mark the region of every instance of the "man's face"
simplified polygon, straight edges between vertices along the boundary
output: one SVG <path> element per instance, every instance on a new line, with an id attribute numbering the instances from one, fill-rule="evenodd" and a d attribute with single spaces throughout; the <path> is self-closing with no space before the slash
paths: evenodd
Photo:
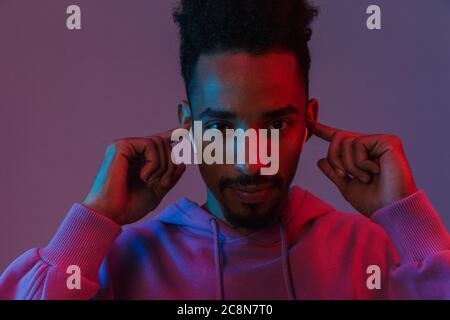
<path id="1" fill-rule="evenodd" d="M 243 52 L 233 53 L 229 52 L 211 55 L 202 55 L 197 64 L 190 92 L 190 100 L 193 120 L 202 120 L 204 130 L 213 128 L 225 131 L 225 129 L 279 129 L 279 169 L 277 174 L 269 176 L 260 175 L 261 164 L 226 164 L 200 165 L 200 172 L 208 188 L 208 197 L 214 197 L 208 200 L 216 203 L 225 218 L 234 226 L 250 229 L 259 229 L 272 222 L 279 213 L 279 209 L 286 202 L 289 187 L 295 174 L 305 134 L 305 124 L 306 92 L 294 55 L 282 52 L 275 52 L 259 55 L 253 55 Z"/>

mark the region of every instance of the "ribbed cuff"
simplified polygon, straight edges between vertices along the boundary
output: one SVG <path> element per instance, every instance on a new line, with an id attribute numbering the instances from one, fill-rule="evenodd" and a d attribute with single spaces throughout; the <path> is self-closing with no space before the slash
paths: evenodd
<path id="1" fill-rule="evenodd" d="M 383 227 L 396 249 L 402 263 L 414 261 L 420 261 L 429 256 L 444 250 L 450 250 L 450 238 L 446 229 L 440 218 L 426 196 L 424 191 L 421 189 L 413 194 L 378 210 L 372 216 L 372 220 Z"/>
<path id="2" fill-rule="evenodd" d="M 121 232 L 121 227 L 113 221 L 76 202 L 69 211 L 60 227 L 48 245 L 39 251 L 42 258 L 48 263 L 65 269 L 70 265 L 76 265 L 80 267 L 81 274 L 91 280 L 95 280 L 102 261 L 105 257 L 110 249 L 114 241 Z"/>

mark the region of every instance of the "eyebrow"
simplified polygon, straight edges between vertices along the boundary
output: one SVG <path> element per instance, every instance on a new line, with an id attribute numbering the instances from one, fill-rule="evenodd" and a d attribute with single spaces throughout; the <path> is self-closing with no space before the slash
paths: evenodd
<path id="1" fill-rule="evenodd" d="M 286 116 L 291 114 L 295 114 L 299 113 L 299 112 L 298 108 L 295 107 L 289 104 L 289 105 L 286 106 L 279 109 L 270 111 L 263 113 L 262 117 L 266 119 L 276 118 Z"/>
<path id="2" fill-rule="evenodd" d="M 232 119 L 236 118 L 236 114 L 227 111 L 215 110 L 214 110 L 210 108 L 206 108 L 199 116 L 200 120 L 201 119 L 205 117 L 215 118 L 228 119 Z"/>
<path id="3" fill-rule="evenodd" d="M 289 104 L 288 106 L 282 107 L 278 109 L 269 111 L 262 114 L 262 118 L 268 119 L 286 116 L 287 115 L 294 114 L 299 112 L 298 108 L 295 107 Z M 214 110 L 210 108 L 206 108 L 199 116 L 200 120 L 205 117 L 225 119 L 229 120 L 237 117 L 235 113 L 219 110 Z"/>

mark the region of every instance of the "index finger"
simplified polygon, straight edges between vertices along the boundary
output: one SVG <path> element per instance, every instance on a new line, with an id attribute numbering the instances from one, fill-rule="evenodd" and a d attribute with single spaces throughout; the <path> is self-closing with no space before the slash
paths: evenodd
<path id="1" fill-rule="evenodd" d="M 185 124 L 187 125 L 180 126 L 163 132 L 155 135 L 153 136 L 158 136 L 164 139 L 164 140 L 168 140 L 171 141 L 171 137 L 173 132 L 178 129 L 184 129 L 189 130 L 189 129 L 191 125 L 189 124 Z"/>
<path id="2" fill-rule="evenodd" d="M 315 121 L 312 121 L 308 119 L 306 119 L 306 125 L 312 134 L 313 134 L 325 140 L 330 142 L 336 133 L 341 132 L 341 130 L 331 127 L 325 125 Z"/>

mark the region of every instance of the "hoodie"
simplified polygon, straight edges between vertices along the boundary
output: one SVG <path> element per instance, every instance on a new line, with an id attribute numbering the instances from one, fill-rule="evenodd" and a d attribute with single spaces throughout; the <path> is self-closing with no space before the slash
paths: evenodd
<path id="1" fill-rule="evenodd" d="M 279 224 L 243 236 L 187 198 L 182 198 L 149 220 L 135 225 L 122 228 L 111 220 L 77 203 L 73 205 L 56 234 L 45 248 L 35 248 L 24 253 L 6 269 L 0 279 L 0 299 L 232 299 L 236 300 L 259 299 L 450 299 L 450 238 L 443 224 L 422 190 L 380 209 L 369 219 L 359 214 L 340 212 L 310 192 L 299 187 L 291 187 L 288 208 L 280 217 Z"/>

